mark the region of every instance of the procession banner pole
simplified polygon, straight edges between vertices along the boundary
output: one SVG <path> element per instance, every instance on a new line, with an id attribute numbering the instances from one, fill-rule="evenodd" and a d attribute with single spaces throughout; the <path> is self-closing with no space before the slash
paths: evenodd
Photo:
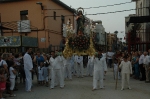
<path id="1" fill-rule="evenodd" d="M 118 79 L 118 75 L 119 67 L 118 65 L 117 73 L 116 77 L 117 75 L 116 79 L 116 83 L 115 90 L 117 90 Z"/>
<path id="2" fill-rule="evenodd" d="M 114 80 L 115 80 L 114 65 L 113 65 L 113 75 L 114 75 Z M 112 60 L 113 60 L 114 63 L 114 56 Z M 113 63 L 113 64 L 115 64 Z M 112 65 L 112 64 L 111 65 Z"/>
<path id="3" fill-rule="evenodd" d="M 113 69 L 114 81 L 115 79 L 115 75 L 114 71 L 114 67 L 113 65 Z"/>
<path id="4" fill-rule="evenodd" d="M 119 68 L 120 62 L 119 60 L 118 65 L 117 71 L 116 84 L 115 89 L 117 90 L 118 78 Z"/>

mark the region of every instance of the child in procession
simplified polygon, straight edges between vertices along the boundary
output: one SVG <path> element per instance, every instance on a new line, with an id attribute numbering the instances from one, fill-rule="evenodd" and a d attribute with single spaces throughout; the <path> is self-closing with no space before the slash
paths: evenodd
<path id="1" fill-rule="evenodd" d="M 43 72 L 44 82 L 48 88 L 48 84 L 49 74 L 49 63 L 48 62 L 44 62 Z"/>
<path id="2" fill-rule="evenodd" d="M 118 60 L 116 58 L 113 65 L 114 67 L 114 75 L 115 79 L 121 79 L 120 78 L 120 74 L 118 66 L 119 64 L 118 65 Z M 117 78 L 117 77 L 118 77 L 119 78 Z"/>
<path id="3" fill-rule="evenodd" d="M 120 65 L 119 64 L 119 68 L 121 68 L 122 82 L 122 86 L 121 90 L 124 90 L 125 78 L 125 76 L 127 81 L 128 87 L 128 89 L 131 89 L 129 82 L 130 80 L 130 76 L 132 73 L 132 67 L 131 62 L 126 59 L 129 57 L 125 56 L 122 58 L 124 58 Z"/>
<path id="4" fill-rule="evenodd" d="M 4 95 L 2 95 L 6 88 L 6 83 L 5 70 L 4 68 L 0 68 L 0 99 L 4 99 L 3 96 Z"/>
<path id="5" fill-rule="evenodd" d="M 9 77 L 10 83 L 10 97 L 15 97 L 17 95 L 13 94 L 13 92 L 15 85 L 15 80 L 17 72 L 14 68 L 16 66 L 15 62 L 11 61 L 10 62 L 11 67 L 9 68 L 10 78 Z"/>
<path id="6" fill-rule="evenodd" d="M 45 71 L 43 69 L 44 63 L 42 62 L 40 62 L 40 66 L 38 66 L 38 80 L 40 85 L 43 85 L 44 84 L 44 80 L 43 73 L 44 75 L 43 71 Z"/>

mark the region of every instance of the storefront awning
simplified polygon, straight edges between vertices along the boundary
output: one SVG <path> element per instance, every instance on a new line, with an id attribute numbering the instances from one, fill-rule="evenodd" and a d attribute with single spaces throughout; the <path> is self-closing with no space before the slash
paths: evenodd
<path id="1" fill-rule="evenodd" d="M 128 23 L 130 24 L 131 23 L 145 23 L 150 22 L 150 16 L 135 16 L 137 17 L 134 16 L 132 17 L 130 17 L 130 19 Z"/>
<path id="2" fill-rule="evenodd" d="M 0 29 L 5 30 L 12 30 L 12 29 L 1 26 L 0 25 Z"/>

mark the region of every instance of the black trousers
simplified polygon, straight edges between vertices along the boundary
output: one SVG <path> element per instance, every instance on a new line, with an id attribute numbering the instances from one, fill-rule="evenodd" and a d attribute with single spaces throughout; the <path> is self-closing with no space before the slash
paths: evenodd
<path id="1" fill-rule="evenodd" d="M 112 65 L 112 59 L 108 59 L 108 65 L 111 69 Z"/>
<path id="2" fill-rule="evenodd" d="M 139 67 L 140 67 L 140 71 L 142 75 L 142 78 L 140 79 L 145 80 L 146 78 L 145 71 L 145 67 L 144 69 L 143 64 L 140 64 Z"/>

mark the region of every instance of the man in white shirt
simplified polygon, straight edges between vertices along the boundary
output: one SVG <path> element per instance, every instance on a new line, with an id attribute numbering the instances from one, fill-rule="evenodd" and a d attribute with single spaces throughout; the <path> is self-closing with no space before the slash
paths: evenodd
<path id="1" fill-rule="evenodd" d="M 76 75 L 76 71 L 75 64 L 75 58 L 74 54 L 71 58 L 71 71 L 74 76 Z"/>
<path id="2" fill-rule="evenodd" d="M 51 83 L 50 88 L 53 89 L 55 85 L 56 87 L 57 85 L 59 80 L 60 89 L 61 88 L 65 87 L 64 86 L 64 80 L 63 82 L 64 78 L 63 80 L 62 66 L 62 57 L 58 55 L 55 55 L 58 53 L 55 54 L 54 50 L 53 52 L 52 50 L 51 55 L 52 55 L 49 62 L 50 62 L 50 64 L 52 68 L 51 73 L 52 71 L 51 76 L 52 74 L 51 79 Z"/>
<path id="3" fill-rule="evenodd" d="M 88 56 L 87 71 L 87 76 L 91 76 L 92 78 L 93 74 L 94 62 L 93 63 L 94 56 Z"/>
<path id="4" fill-rule="evenodd" d="M 83 79 L 83 56 L 78 56 L 78 55 L 74 58 L 76 58 L 75 61 L 76 59 L 76 63 L 77 73 L 77 77 L 81 76 Z"/>
<path id="5" fill-rule="evenodd" d="M 24 62 L 24 67 L 26 78 L 26 91 L 30 92 L 31 90 L 32 83 L 32 79 L 33 65 L 32 59 L 30 55 L 30 54 L 32 50 L 32 48 L 27 48 L 27 51 L 23 58 Z"/>
<path id="6" fill-rule="evenodd" d="M 139 52 L 140 58 L 139 59 L 139 63 L 140 71 L 142 75 L 141 79 L 140 80 L 140 81 L 144 81 L 146 79 L 145 72 L 145 68 L 143 66 L 143 62 L 144 56 L 142 52 L 140 50 Z"/>
<path id="7" fill-rule="evenodd" d="M 112 66 L 112 61 L 114 54 L 111 50 L 111 48 L 107 53 L 108 65 L 111 69 Z"/>
<path id="8" fill-rule="evenodd" d="M 104 78 L 104 71 L 106 75 L 107 69 L 106 61 L 105 57 L 102 56 L 101 51 L 99 51 L 98 57 L 97 55 L 94 59 L 94 66 L 93 81 L 93 91 L 97 89 L 98 85 L 98 80 L 99 82 L 99 88 L 102 89 L 104 88 L 103 80 Z"/>
<path id="9" fill-rule="evenodd" d="M 149 62 L 150 64 L 149 55 L 148 57 L 146 50 L 144 53 L 143 65 L 144 63 L 143 67 L 144 65 L 146 76 L 146 81 L 144 82 L 149 83 L 150 82 L 149 75 L 150 71 L 149 70 Z"/>
<path id="10" fill-rule="evenodd" d="M 65 66 L 64 75 L 65 79 L 68 77 L 71 81 L 72 79 L 71 66 L 71 58 L 69 57 L 70 58 L 66 58 L 62 61 L 64 61 L 64 68 Z"/>

